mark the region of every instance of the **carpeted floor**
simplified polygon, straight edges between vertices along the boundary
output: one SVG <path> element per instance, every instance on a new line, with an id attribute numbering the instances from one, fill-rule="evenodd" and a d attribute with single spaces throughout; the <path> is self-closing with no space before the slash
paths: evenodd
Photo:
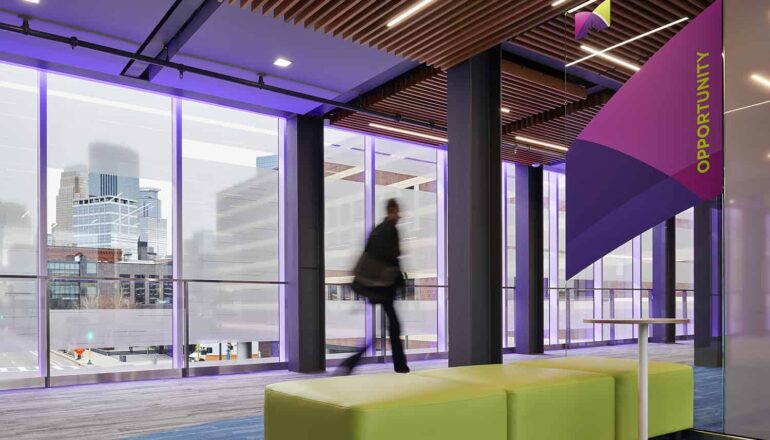
<path id="1" fill-rule="evenodd" d="M 27 439 L 65 438 L 92 439 L 132 438 L 161 440 L 197 438 L 263 440 L 263 423 L 264 387 L 270 383 L 324 375 L 302 375 L 285 371 L 269 371 L 261 373 L 105 384 L 44 389 L 20 390 L 0 393 L 0 438 Z M 723 391 L 722 369 L 695 368 L 695 428 L 716 431 L 722 430 L 722 413 Z M 637 345 L 624 345 L 552 351 L 538 357 L 552 357 L 585 355 L 630 358 L 637 358 Z M 650 344 L 650 360 L 692 364 L 692 341 L 673 344 Z M 445 359 L 409 363 L 413 370 L 448 367 Z M 358 373 L 364 374 L 391 371 L 391 364 L 363 365 Z M 524 355 L 509 354 L 504 357 L 506 362 L 532 358 Z"/>
<path id="2" fill-rule="evenodd" d="M 257 417 L 245 418 L 226 420 L 198 425 L 145 435 L 131 438 L 133 440 L 176 440 L 199 439 L 203 438 L 212 440 L 227 439 L 260 440 L 264 440 L 264 423 L 262 415 Z"/>

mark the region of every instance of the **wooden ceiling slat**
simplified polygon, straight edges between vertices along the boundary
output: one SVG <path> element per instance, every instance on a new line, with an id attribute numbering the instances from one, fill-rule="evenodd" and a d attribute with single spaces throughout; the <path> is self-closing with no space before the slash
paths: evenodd
<path id="1" fill-rule="evenodd" d="M 266 0 L 268 1 L 253 2 L 251 8 L 253 13 L 261 9 L 262 15 L 266 15 L 272 11 L 277 5 L 285 2 L 282 0 Z"/>
<path id="2" fill-rule="evenodd" d="M 440 59 L 439 54 L 443 54 L 454 48 L 455 52 L 460 52 L 459 47 L 462 41 L 466 41 L 477 38 L 482 34 L 497 28 L 499 24 L 511 20 L 510 14 L 506 14 L 505 10 L 511 10 L 516 1 L 512 0 L 500 0 L 494 3 L 494 6 L 479 8 L 483 11 L 457 23 L 452 35 L 444 38 L 435 38 L 430 41 L 422 41 L 416 40 L 413 45 L 404 50 L 414 54 L 419 59 L 423 58 L 427 61 Z M 525 14 L 536 8 L 538 3 L 542 4 L 543 0 L 532 0 L 517 13 Z"/>
<path id="3" fill-rule="evenodd" d="M 283 16 L 286 12 L 297 5 L 302 0 L 284 0 L 279 3 L 272 11 L 274 17 L 279 17 Z"/>
<path id="4" fill-rule="evenodd" d="M 414 20 L 407 22 L 405 27 L 397 32 L 384 35 L 381 39 L 374 39 L 373 42 L 374 47 L 381 48 L 387 47 L 391 52 L 397 52 L 401 49 L 402 45 L 409 42 L 411 38 L 418 34 L 434 34 L 447 27 L 459 16 L 464 16 L 473 8 L 478 6 L 472 2 L 455 2 L 446 5 L 423 20 Z"/>
<path id="5" fill-rule="evenodd" d="M 373 17 L 386 13 L 391 7 L 389 2 L 380 0 L 376 2 L 374 6 L 367 9 L 356 18 L 345 25 L 342 29 L 341 34 L 344 39 L 350 38 L 354 41 L 356 41 L 352 35 L 363 26 L 367 20 L 369 20 Z"/>
<path id="6" fill-rule="evenodd" d="M 405 10 L 414 4 L 408 1 L 400 5 L 397 9 L 393 10 L 392 14 L 383 16 L 381 25 L 373 27 L 360 35 L 359 39 L 365 42 L 368 46 L 377 48 L 381 47 L 377 43 L 382 37 L 390 35 L 397 35 L 405 31 L 409 26 L 424 21 L 419 19 L 409 19 L 391 28 L 387 27 L 386 24 Z M 423 9 L 419 13 L 422 18 L 432 17 L 444 9 L 450 2 L 437 2 L 429 4 Z"/>
<path id="7" fill-rule="evenodd" d="M 349 25 L 351 21 L 351 14 L 344 13 L 332 19 L 321 28 L 324 34 L 330 34 L 334 36 L 338 35 L 338 34 L 344 26 Z M 347 3 L 357 9 L 370 10 L 377 2 L 377 0 L 352 0 Z"/>
<path id="8" fill-rule="evenodd" d="M 307 23 L 310 17 L 311 17 L 323 8 L 332 3 L 335 0 L 316 0 L 311 6 L 305 9 L 299 13 L 294 17 L 293 22 L 296 25 L 302 25 L 303 27 L 307 27 Z"/>
<path id="9" fill-rule="evenodd" d="M 352 41 L 359 42 L 366 45 L 370 45 L 368 40 L 363 37 L 369 34 L 375 30 L 381 28 L 387 28 L 386 23 L 394 17 L 401 8 L 407 4 L 407 0 L 388 0 L 387 7 L 383 12 L 372 18 L 368 24 L 353 31 L 350 35 Z"/>
<path id="10" fill-rule="evenodd" d="M 350 11 L 360 3 L 356 0 L 356 1 L 349 0 L 349 1 L 339 3 L 337 8 L 330 8 L 327 15 L 318 20 L 314 24 L 313 28 L 316 32 L 320 28 L 327 27 L 330 31 L 333 24 L 338 22 L 341 18 L 346 18 Z"/>

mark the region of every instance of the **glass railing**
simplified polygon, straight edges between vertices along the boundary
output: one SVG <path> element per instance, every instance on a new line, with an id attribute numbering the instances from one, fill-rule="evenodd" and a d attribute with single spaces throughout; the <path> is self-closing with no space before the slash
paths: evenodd
<path id="1" fill-rule="evenodd" d="M 0 278 L 0 342 L 0 389 L 4 382 L 21 379 L 40 377 L 38 354 L 38 303 L 37 284 L 35 279 L 31 277 L 26 279 L 20 277 L 16 278 Z"/>
<path id="2" fill-rule="evenodd" d="M 557 346 L 583 344 L 629 341 L 637 337 L 636 329 L 632 326 L 589 324 L 585 323 L 586 319 L 613 318 L 617 319 L 649 317 L 651 288 L 545 288 L 543 309 L 544 345 L 553 347 Z M 677 336 L 682 337 L 693 336 L 694 330 L 693 290 L 680 289 L 675 291 L 676 299 L 676 318 L 690 318 L 689 324 L 677 325 Z M 504 309 L 503 347 L 510 348 L 515 347 L 515 287 L 503 287 Z"/>
<path id="3" fill-rule="evenodd" d="M 367 354 L 371 356 L 388 356 L 391 350 L 388 335 L 387 319 L 380 305 L 371 306 L 364 298 L 358 295 L 346 284 L 326 284 L 326 353 L 328 359 L 344 358 L 359 350 L 370 340 L 371 347 Z M 395 307 L 401 326 L 401 339 L 407 354 L 437 353 L 444 350 L 443 331 L 439 331 L 440 327 L 445 326 L 445 286 L 430 285 L 407 286 L 396 298 Z"/>
<path id="4" fill-rule="evenodd" d="M 280 362 L 280 283 L 201 282 L 185 282 L 187 289 L 187 311 L 188 327 L 186 356 L 190 368 L 201 367 L 271 363 Z"/>
<path id="5" fill-rule="evenodd" d="M 689 319 L 690 321 L 685 324 L 677 324 L 676 336 L 690 336 L 694 335 L 694 291 L 690 289 L 676 290 L 676 317 L 679 318 Z"/>

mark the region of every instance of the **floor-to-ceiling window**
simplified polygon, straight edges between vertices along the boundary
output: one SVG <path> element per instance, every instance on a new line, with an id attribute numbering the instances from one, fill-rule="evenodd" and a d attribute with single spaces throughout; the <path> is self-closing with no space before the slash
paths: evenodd
<path id="1" fill-rule="evenodd" d="M 445 152 L 432 148 L 385 138 L 369 137 L 355 133 L 327 128 L 325 132 L 325 201 L 327 354 L 331 357 L 342 356 L 359 348 L 369 340 L 374 344 L 370 354 L 386 354 L 390 347 L 382 341 L 383 321 L 378 309 L 368 309 L 365 300 L 354 293 L 348 285 L 352 277 L 352 269 L 363 249 L 367 232 L 385 218 L 385 204 L 390 197 L 397 199 L 401 208 L 401 219 L 398 225 L 402 250 L 401 264 L 407 279 L 396 306 L 401 320 L 404 343 L 408 354 L 441 351 L 439 338 L 443 337 L 445 289 L 443 278 L 443 230 L 444 208 L 441 193 L 444 189 L 441 166 Z"/>
<path id="2" fill-rule="evenodd" d="M 39 376 L 38 365 L 38 309 L 37 286 L 34 278 L 37 271 L 37 225 L 38 221 L 37 192 L 38 169 L 37 165 L 38 137 L 38 74 L 33 70 L 0 64 L 0 143 L 0 341 L 0 389 L 15 379 L 31 379 Z"/>
<path id="3" fill-rule="evenodd" d="M 113 378 L 179 375 L 179 368 L 232 363 L 277 362 L 280 358 L 280 303 L 283 281 L 281 258 L 281 167 L 282 119 L 86 79 L 0 64 L 0 96 L 5 114 L 0 120 L 0 178 L 6 183 L 0 187 L 0 335 L 5 344 L 0 349 L 0 387 L 35 385 L 50 370 L 53 385 L 97 381 L 102 373 L 120 373 Z M 47 313 L 40 314 L 41 298 L 48 304 Z M 187 324 L 183 334 L 174 323 L 181 320 Z M 45 207 L 45 219 L 37 219 L 40 206 Z"/>
<path id="4" fill-rule="evenodd" d="M 170 244 L 172 215 L 173 106 L 171 97 L 61 75 L 47 74 L 47 188 L 49 237 L 48 256 L 51 376 L 171 368 L 172 306 L 170 299 L 162 295 L 157 281 L 171 275 L 173 254 Z M 126 290 L 117 278 L 131 279 Z"/>
<path id="5" fill-rule="evenodd" d="M 504 163 L 502 172 L 503 176 L 503 224 L 504 246 L 503 288 L 504 310 L 504 347 L 511 348 L 515 346 L 515 289 L 516 267 L 516 217 L 515 209 L 516 205 L 515 192 L 515 165 L 510 163 Z"/>
<path id="6" fill-rule="evenodd" d="M 401 210 L 401 218 L 398 224 L 401 242 L 401 259 L 402 269 L 406 274 L 406 286 L 396 307 L 399 312 L 407 352 L 437 351 L 437 339 L 439 287 L 438 272 L 438 211 L 437 150 L 394 140 L 379 138 L 375 140 L 375 194 L 374 201 L 375 223 L 379 223 L 386 216 L 386 200 L 393 198 L 398 200 Z"/>
<path id="7" fill-rule="evenodd" d="M 324 132 L 325 249 L 326 315 L 326 336 L 327 358 L 346 356 L 362 347 L 366 341 L 366 303 L 364 298 L 354 293 L 348 284 L 352 281 L 352 271 L 363 250 L 367 229 L 366 220 L 365 135 L 327 128 Z"/>
<path id="8" fill-rule="evenodd" d="M 280 357 L 280 228 L 279 171 L 280 135 L 278 118 L 187 100 L 182 101 L 182 187 L 183 275 L 187 288 L 190 365 L 195 367 L 237 363 L 277 362 Z"/>

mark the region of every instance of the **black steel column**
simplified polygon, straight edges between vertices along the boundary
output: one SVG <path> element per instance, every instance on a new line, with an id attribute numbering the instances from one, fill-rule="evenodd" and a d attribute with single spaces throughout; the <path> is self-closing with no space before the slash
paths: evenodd
<path id="1" fill-rule="evenodd" d="M 325 370 L 325 312 L 324 289 L 324 185 L 323 162 L 323 121 L 319 117 L 295 116 L 287 120 L 286 131 L 285 176 L 285 211 L 286 261 L 285 332 L 289 370 L 308 373 Z"/>
<path id="2" fill-rule="evenodd" d="M 501 51 L 499 45 L 448 69 L 449 128 L 448 163 L 448 218 L 449 348 L 449 366 L 496 363 L 502 362 L 502 251 L 501 163 L 500 159 L 501 137 L 500 106 Z"/>
<path id="3" fill-rule="evenodd" d="M 650 316 L 654 318 L 675 318 L 676 308 L 675 286 L 676 276 L 675 263 L 676 259 L 675 218 L 671 218 L 653 228 L 653 286 L 651 302 Z M 673 323 L 665 325 L 653 325 L 651 341 L 661 343 L 675 343 L 676 327 Z"/>
<path id="4" fill-rule="evenodd" d="M 544 352 L 544 269 L 543 262 L 544 256 L 543 197 L 543 171 L 541 167 L 536 168 L 522 165 L 516 165 L 515 183 L 516 201 L 515 211 L 516 219 L 516 266 L 515 289 L 515 352 L 523 354 L 537 354 Z"/>
<path id="5" fill-rule="evenodd" d="M 702 203 L 694 208 L 694 335 L 695 366 L 721 367 L 722 363 L 722 251 L 722 235 L 721 231 L 722 221 L 722 200 L 721 196 L 713 201 Z"/>

